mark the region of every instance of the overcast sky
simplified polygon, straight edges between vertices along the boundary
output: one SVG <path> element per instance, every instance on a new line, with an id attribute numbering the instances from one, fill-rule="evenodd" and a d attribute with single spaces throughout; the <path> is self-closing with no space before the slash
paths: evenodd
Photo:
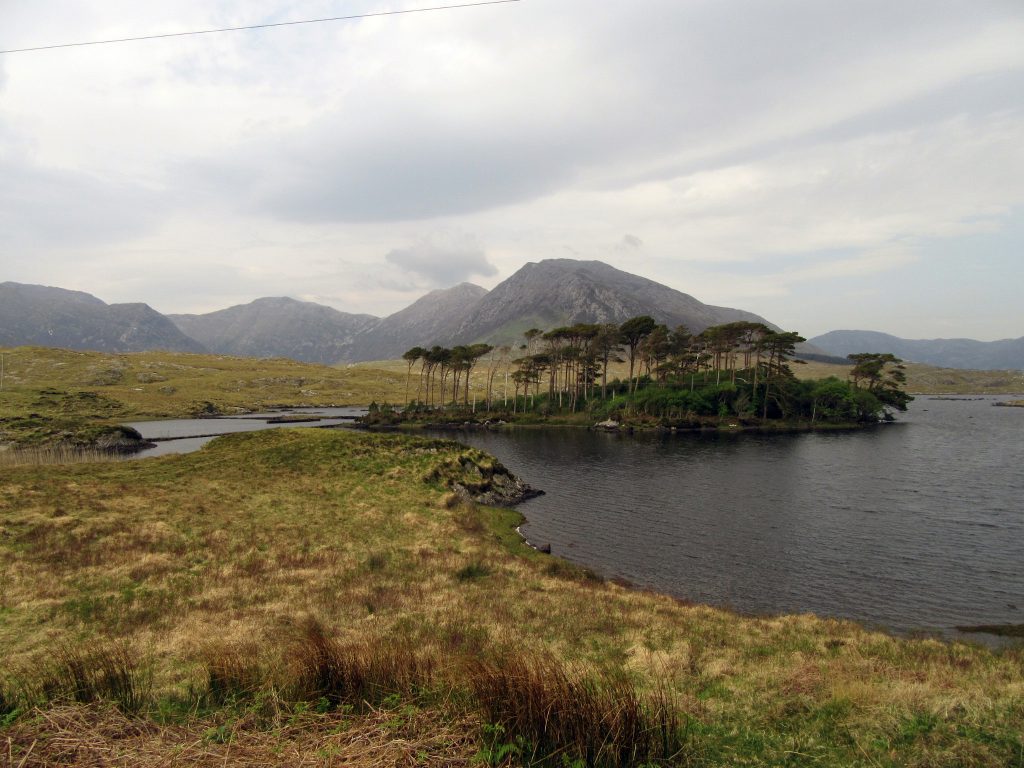
<path id="1" fill-rule="evenodd" d="M 989 339 L 1024 336 L 1024 3 L 1019 0 L 771 0 L 523 0 L 501 5 L 163 40 L 0 55 L 0 279 L 86 290 L 107 301 L 145 301 L 162 312 L 202 312 L 270 295 L 288 295 L 354 312 L 388 315 L 429 290 L 466 280 L 491 288 L 529 261 L 564 257 L 601 260 L 714 303 L 747 309 L 809 337 L 838 327 L 879 330 L 913 338 L 956 336 Z M 144 4 L 135 0 L 0 0 L 0 49 L 431 6 L 414 0 L 169 0 Z"/>

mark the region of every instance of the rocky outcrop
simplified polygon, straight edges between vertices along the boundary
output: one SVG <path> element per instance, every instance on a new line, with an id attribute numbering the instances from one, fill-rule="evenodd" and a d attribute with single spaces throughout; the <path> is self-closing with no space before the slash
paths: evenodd
<path id="1" fill-rule="evenodd" d="M 92 447 L 102 451 L 114 453 L 132 453 L 147 447 L 151 447 L 155 444 L 144 439 L 138 431 L 131 427 L 123 425 L 111 427 L 95 437 Z"/>
<path id="2" fill-rule="evenodd" d="M 489 455 L 475 449 L 468 449 L 456 458 L 447 459 L 436 467 L 423 479 L 427 482 L 439 483 L 466 499 L 489 506 L 513 506 L 530 498 L 542 495 L 543 491 L 533 488 L 510 472 L 506 467 Z"/>

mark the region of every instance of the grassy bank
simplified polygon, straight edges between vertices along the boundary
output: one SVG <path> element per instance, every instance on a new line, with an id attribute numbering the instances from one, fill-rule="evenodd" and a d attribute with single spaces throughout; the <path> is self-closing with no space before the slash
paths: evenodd
<path id="1" fill-rule="evenodd" d="M 844 622 L 801 616 L 751 618 L 622 588 L 566 563 L 526 549 L 514 533 L 517 513 L 469 505 L 448 488 L 452 481 L 474 482 L 493 459 L 450 442 L 335 431 L 285 429 L 219 438 L 198 453 L 137 462 L 3 469 L 0 497 L 0 647 L 4 647 L 0 708 L 10 764 L 277 764 L 513 764 L 548 754 L 552 765 L 668 763 L 687 765 L 1002 766 L 1019 764 L 1024 750 L 1024 657 L 1019 649 L 997 653 L 961 644 L 897 639 Z"/>

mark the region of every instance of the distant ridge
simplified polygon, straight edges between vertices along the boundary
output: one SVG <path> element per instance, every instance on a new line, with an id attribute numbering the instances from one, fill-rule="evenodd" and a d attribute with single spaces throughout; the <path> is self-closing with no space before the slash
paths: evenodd
<path id="1" fill-rule="evenodd" d="M 370 315 L 345 313 L 326 306 L 285 297 L 271 297 L 201 315 L 168 315 L 178 328 L 215 353 L 259 357 L 286 357 L 305 362 L 332 364 L 343 359 L 357 335 L 379 323 L 379 319 Z"/>
<path id="2" fill-rule="evenodd" d="M 9 346 L 29 345 L 110 352 L 130 352 L 156 349 L 185 352 L 207 352 L 203 345 L 181 332 L 168 318 L 143 303 L 108 304 L 87 293 L 46 286 L 4 282 L 0 286 L 0 345 Z"/>
<path id="3" fill-rule="evenodd" d="M 812 338 L 809 342 L 833 355 L 844 356 L 858 352 L 889 352 L 909 362 L 915 362 L 949 368 L 984 370 L 1024 370 L 1024 337 L 987 342 L 961 338 L 946 339 L 910 340 L 879 332 L 859 330 L 837 330 Z"/>

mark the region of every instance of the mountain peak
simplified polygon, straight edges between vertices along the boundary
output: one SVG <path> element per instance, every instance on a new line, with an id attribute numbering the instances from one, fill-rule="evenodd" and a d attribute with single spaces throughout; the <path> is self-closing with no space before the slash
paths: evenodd
<path id="1" fill-rule="evenodd" d="M 618 324 L 634 316 L 646 314 L 671 327 L 683 325 L 695 333 L 711 325 L 739 320 L 749 320 L 768 323 L 762 318 L 744 311 L 707 305 L 688 295 L 646 278 L 626 272 L 600 261 L 560 258 L 528 263 L 482 298 L 456 327 L 450 340 L 460 343 L 481 340 L 504 343 L 518 341 L 520 334 L 529 327 L 549 328 L 581 322 Z"/>

